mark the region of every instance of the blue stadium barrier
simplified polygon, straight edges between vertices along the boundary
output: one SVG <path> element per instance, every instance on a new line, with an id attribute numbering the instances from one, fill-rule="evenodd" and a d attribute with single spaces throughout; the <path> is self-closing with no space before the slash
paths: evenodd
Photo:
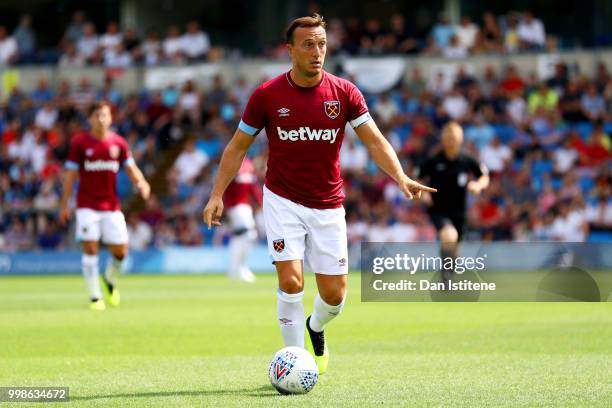
<path id="1" fill-rule="evenodd" d="M 594 231 L 589 234 L 588 240 L 589 242 L 600 243 L 604 243 L 611 242 L 612 240 L 612 232 L 602 231 Z"/>
<path id="2" fill-rule="evenodd" d="M 126 260 L 125 267 L 125 273 L 150 273 L 154 274 L 165 273 L 173 274 L 198 273 L 224 273 L 228 270 L 230 263 L 230 256 L 228 248 L 206 247 L 171 247 L 160 250 L 132 251 Z M 77 251 L 39 251 L 33 252 L 0 253 L 0 275 L 77 274 L 81 274 L 81 253 Z M 266 247 L 262 245 L 254 248 L 249 255 L 248 260 L 249 265 L 254 272 L 272 272 L 274 269 Z M 100 264 L 103 268 L 106 264 L 109 254 L 102 250 Z"/>
<path id="3" fill-rule="evenodd" d="M 461 248 L 461 256 L 473 256 L 479 254 L 487 254 L 487 266 L 491 271 L 500 270 L 533 270 L 550 264 L 551 257 L 569 249 L 576 252 L 577 258 L 594 268 L 612 268 L 612 232 L 594 232 L 589 239 L 589 244 L 574 244 L 547 242 L 514 243 L 510 242 L 465 242 Z M 162 250 L 132 251 L 126 260 L 125 273 L 162 274 L 203 274 L 226 273 L 230 264 L 230 254 L 227 247 L 169 247 Z M 38 275 L 81 274 L 81 253 L 77 251 L 41 251 L 39 252 L 0 253 L 0 277 L 12 275 Z M 272 273 L 274 269 L 265 245 L 258 245 L 249 253 L 248 262 L 251 269 L 257 273 Z M 426 256 L 436 256 L 439 250 L 436 243 L 409 243 L 412 252 Z M 359 247 L 349 251 L 349 262 L 353 270 L 359 268 L 360 258 Z M 105 266 L 109 255 L 103 251 L 100 266 Z M 400 247 L 406 248 L 406 244 L 399 244 Z M 518 250 L 521 256 L 516 256 Z"/>

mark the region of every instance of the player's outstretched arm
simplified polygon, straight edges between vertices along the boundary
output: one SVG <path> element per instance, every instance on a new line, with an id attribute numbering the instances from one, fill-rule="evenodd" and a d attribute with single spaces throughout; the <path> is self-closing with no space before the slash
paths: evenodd
<path id="1" fill-rule="evenodd" d="M 397 182 L 400 189 L 409 199 L 416 198 L 420 198 L 422 192 L 436 192 L 436 189 L 423 185 L 409 178 L 404 172 L 398 159 L 397 155 L 390 144 L 382 134 L 372 119 L 354 129 L 358 136 L 367 148 L 370 155 L 379 168 L 380 168 Z"/>
<path id="2" fill-rule="evenodd" d="M 60 203 L 60 222 L 63 226 L 70 217 L 70 209 L 68 203 L 73 191 L 73 187 L 76 180 L 78 176 L 78 170 L 74 169 L 66 169 L 64 173 L 62 193 L 62 197 Z"/>
<path id="3" fill-rule="evenodd" d="M 488 187 L 490 181 L 489 172 L 486 166 L 482 162 L 479 166 L 477 163 L 473 163 L 475 168 L 474 171 L 478 177 L 477 179 L 469 182 L 467 187 L 471 194 L 477 195 L 481 192 Z"/>
<path id="4" fill-rule="evenodd" d="M 472 194 L 477 195 L 481 193 L 482 191 L 488 187 L 490 179 L 488 174 L 484 174 L 476 180 L 470 181 L 467 186 L 468 189 Z"/>
<path id="5" fill-rule="evenodd" d="M 208 202 L 203 211 L 203 222 L 207 225 L 209 230 L 214 225 L 219 225 L 223 210 L 223 202 L 222 200 L 223 194 L 229 184 L 237 174 L 249 148 L 256 138 L 238 129 L 226 147 L 223 153 L 218 171 L 216 175 L 212 191 Z"/>
<path id="6" fill-rule="evenodd" d="M 136 186 L 140 192 L 141 196 L 144 200 L 148 200 L 150 196 L 150 191 L 151 191 L 149 183 L 146 180 L 143 174 L 136 164 L 132 162 L 126 165 L 125 169 L 127 174 L 134 186 Z"/>

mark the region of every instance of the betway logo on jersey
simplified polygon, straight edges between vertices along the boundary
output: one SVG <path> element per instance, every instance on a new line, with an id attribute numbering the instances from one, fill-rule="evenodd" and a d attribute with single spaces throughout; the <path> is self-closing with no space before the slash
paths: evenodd
<path id="1" fill-rule="evenodd" d="M 312 129 L 309 127 L 301 127 L 297 129 L 287 131 L 277 127 L 277 132 L 280 140 L 288 140 L 293 142 L 298 141 L 326 141 L 333 145 L 340 131 L 340 128 L 332 129 Z"/>
<path id="2" fill-rule="evenodd" d="M 84 169 L 87 171 L 107 171 L 118 172 L 120 165 L 118 161 L 110 160 L 100 160 L 90 161 L 86 160 L 84 163 Z"/>

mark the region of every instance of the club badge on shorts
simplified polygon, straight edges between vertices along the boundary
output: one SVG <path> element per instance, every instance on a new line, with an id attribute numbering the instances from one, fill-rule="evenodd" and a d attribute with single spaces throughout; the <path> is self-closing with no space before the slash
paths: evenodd
<path id="1" fill-rule="evenodd" d="M 283 251 L 285 247 L 285 244 L 284 239 L 278 239 L 273 241 L 273 247 L 275 251 L 279 253 Z"/>
<path id="2" fill-rule="evenodd" d="M 338 117 L 340 113 L 340 102 L 338 101 L 325 101 L 324 104 L 324 109 L 326 114 L 330 119 L 334 119 Z"/>

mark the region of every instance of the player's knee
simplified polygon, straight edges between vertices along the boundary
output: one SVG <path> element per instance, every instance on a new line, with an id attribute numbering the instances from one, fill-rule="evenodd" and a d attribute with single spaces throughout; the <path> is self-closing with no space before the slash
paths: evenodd
<path id="1" fill-rule="evenodd" d="M 455 227 L 451 225 L 445 225 L 440 231 L 439 237 L 441 242 L 446 243 L 450 243 L 457 242 L 458 240 L 458 233 Z"/>
<path id="2" fill-rule="evenodd" d="M 345 298 L 345 290 L 341 289 L 325 295 L 325 296 L 321 295 L 321 297 L 325 302 L 326 303 L 331 306 L 337 306 L 341 304 L 342 304 Z"/>
<path id="3" fill-rule="evenodd" d="M 282 291 L 289 294 L 295 294 L 303 291 L 304 283 L 303 285 L 303 280 L 299 275 L 295 274 L 286 274 L 283 276 L 279 277 L 279 286 Z"/>
<path id="4" fill-rule="evenodd" d="M 113 257 L 119 261 L 122 261 L 126 256 L 127 258 L 128 250 L 128 246 L 126 245 L 112 245 L 114 246 L 109 246 L 109 249 Z"/>
<path id="5" fill-rule="evenodd" d="M 328 285 L 327 287 L 319 289 L 319 295 L 324 302 L 331 306 L 335 306 L 339 305 L 344 302 L 346 295 L 346 285 L 344 281 L 340 281 L 333 285 Z"/>
<path id="6" fill-rule="evenodd" d="M 96 242 L 83 242 L 82 249 L 83 249 L 83 253 L 87 255 L 97 255 L 98 253 L 98 246 Z"/>
<path id="7" fill-rule="evenodd" d="M 113 257 L 118 260 L 121 261 L 127 256 L 127 248 L 116 251 L 116 252 L 113 253 Z"/>

